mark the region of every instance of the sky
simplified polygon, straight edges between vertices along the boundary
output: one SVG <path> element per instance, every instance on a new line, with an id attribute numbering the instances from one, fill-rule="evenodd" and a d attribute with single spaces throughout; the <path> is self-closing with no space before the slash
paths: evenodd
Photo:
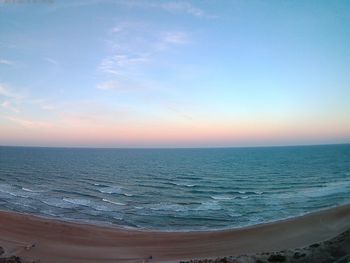
<path id="1" fill-rule="evenodd" d="M 37 0 L 0 0 L 0 145 L 87 147 L 227 147 L 340 143 L 350 143 L 350 1 L 246 1 L 240 0 L 224 1 L 184 1 L 166 0 L 162 1 L 92 0 L 81 1 Z"/>

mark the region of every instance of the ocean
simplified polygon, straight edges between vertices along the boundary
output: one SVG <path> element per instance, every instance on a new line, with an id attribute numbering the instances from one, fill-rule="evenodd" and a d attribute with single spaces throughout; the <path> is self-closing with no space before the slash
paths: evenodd
<path id="1" fill-rule="evenodd" d="M 243 148 L 183 149 L 103 149 L 12 147 L 0 147 L 0 209 L 28 213 L 53 218 L 103 224 L 110 224 L 120 227 L 168 231 L 181 231 L 227 229 L 251 225 L 288 218 L 350 202 L 350 144 L 338 145 L 278 147 Z"/>

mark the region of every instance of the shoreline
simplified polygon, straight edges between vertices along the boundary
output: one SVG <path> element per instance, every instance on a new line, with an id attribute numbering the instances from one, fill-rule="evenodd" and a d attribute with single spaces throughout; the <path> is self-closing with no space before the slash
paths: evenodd
<path id="1" fill-rule="evenodd" d="M 61 218 L 47 215 L 30 213 L 7 210 L 0 209 L 0 215 L 9 213 L 10 214 L 16 214 L 22 216 L 26 216 L 44 220 L 45 221 L 54 221 L 58 223 L 66 223 L 76 225 L 85 225 L 93 227 L 102 228 L 121 230 L 140 232 L 153 233 L 179 233 L 183 234 L 190 233 L 198 233 L 223 232 L 241 230 L 248 229 L 271 224 L 286 222 L 312 214 L 326 212 L 336 208 L 350 206 L 350 202 L 346 202 L 341 204 L 331 206 L 326 208 L 316 209 L 313 211 L 302 213 L 297 215 L 259 223 L 250 225 L 238 226 L 234 226 L 225 228 L 213 229 L 203 229 L 195 230 L 188 229 L 190 230 L 173 229 L 169 230 L 159 229 L 143 228 L 124 225 L 119 225 L 111 222 L 95 220 L 88 220 L 68 218 Z"/>
<path id="2" fill-rule="evenodd" d="M 302 216 L 240 228 L 226 230 L 208 231 L 168 232 L 119 228 L 115 226 L 105 226 L 43 218 L 44 217 L 5 211 L 0 211 L 0 246 L 5 249 L 5 256 L 15 255 L 29 261 L 52 262 L 144 262 L 176 262 L 198 258 L 211 258 L 268 251 L 277 251 L 305 246 L 332 238 L 349 229 L 350 229 L 350 204 L 349 204 L 315 212 L 309 213 Z M 147 260 L 151 255 L 152 259 Z"/>

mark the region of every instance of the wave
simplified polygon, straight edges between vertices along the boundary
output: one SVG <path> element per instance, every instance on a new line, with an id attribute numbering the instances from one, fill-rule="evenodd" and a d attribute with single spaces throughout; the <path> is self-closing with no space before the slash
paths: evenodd
<path id="1" fill-rule="evenodd" d="M 166 183 L 169 184 L 178 186 L 193 187 L 197 185 L 193 184 L 189 184 L 176 182 L 175 182 L 170 182 Z"/>
<path id="2" fill-rule="evenodd" d="M 231 196 L 223 196 L 217 195 L 219 196 L 211 196 L 212 199 L 217 200 L 231 200 L 236 198 L 233 196 L 229 197 Z"/>
<path id="3" fill-rule="evenodd" d="M 104 187 L 97 190 L 100 191 L 102 193 L 113 194 L 122 192 L 121 191 L 121 187 L 117 186 L 113 186 L 109 187 Z"/>
<path id="4" fill-rule="evenodd" d="M 61 196 L 65 196 L 76 195 L 82 197 L 93 199 L 96 198 L 96 195 L 94 195 L 80 191 L 76 191 L 76 189 L 72 190 L 66 190 L 58 189 L 54 189 L 56 190 L 52 190 L 53 192 L 61 194 L 59 195 Z"/>
<path id="5" fill-rule="evenodd" d="M 22 187 L 22 190 L 30 192 L 37 192 L 28 188 Z"/>
<path id="6" fill-rule="evenodd" d="M 6 184 L 0 184 L 0 193 L 6 194 L 1 198 L 9 198 L 14 197 L 29 198 L 34 196 L 38 194 L 37 193 L 33 191 L 26 191 L 21 188 L 21 189 L 18 188 L 14 186 Z"/>
<path id="7" fill-rule="evenodd" d="M 222 208 L 217 201 L 206 201 L 208 202 L 204 202 L 200 205 L 193 210 L 195 210 L 199 211 L 216 210 L 221 210 Z"/>
<path id="8" fill-rule="evenodd" d="M 157 211 L 170 211 L 183 212 L 189 210 L 183 205 L 168 203 L 158 203 L 160 204 L 155 204 L 150 206 L 149 209 Z"/>
<path id="9" fill-rule="evenodd" d="M 43 210 L 42 213 L 45 213 L 43 214 L 56 218 L 61 216 L 55 213 L 53 213 L 50 211 Z"/>
<path id="10" fill-rule="evenodd" d="M 123 216 L 113 216 L 114 219 L 119 220 L 117 221 L 123 220 Z"/>
<path id="11" fill-rule="evenodd" d="M 92 183 L 90 184 L 95 186 L 108 188 L 110 186 L 108 184 L 100 183 Z"/>
<path id="12" fill-rule="evenodd" d="M 240 190 L 234 193 L 243 194 L 255 194 L 260 195 L 264 193 L 263 191 L 246 191 Z"/>
<path id="13" fill-rule="evenodd" d="M 239 213 L 229 213 L 229 216 L 232 217 L 240 217 L 243 215 Z"/>
<path id="14" fill-rule="evenodd" d="M 9 185 L 5 184 L 0 184 L 0 192 L 6 194 L 16 197 L 17 197 L 17 195 L 15 189 L 13 189 L 13 187 Z M 5 198 L 9 196 L 4 196 Z"/>
<path id="15" fill-rule="evenodd" d="M 113 211 L 114 210 L 102 204 L 99 204 L 91 200 L 75 198 L 64 198 L 60 199 L 56 198 L 53 198 L 49 199 L 40 201 L 44 203 L 47 205 L 55 207 L 67 209 L 71 209 L 76 208 L 80 206 L 88 207 L 92 209 L 94 209 L 89 212 L 91 212 L 94 210 L 98 211 L 109 212 Z M 91 213 L 94 214 L 95 216 L 95 213 Z"/>
<path id="16" fill-rule="evenodd" d="M 22 186 L 22 190 L 27 192 L 36 193 L 41 193 L 46 191 L 43 190 L 34 190 L 29 188 L 23 187 Z"/>
<path id="17" fill-rule="evenodd" d="M 77 207 L 77 205 L 69 202 L 64 201 L 63 199 L 57 198 L 49 198 L 51 199 L 39 200 L 43 203 L 47 205 L 52 207 L 56 207 L 65 209 L 69 209 L 72 208 Z"/>
<path id="18" fill-rule="evenodd" d="M 125 203 L 117 202 L 106 199 L 102 199 L 102 201 L 113 204 L 123 206 L 127 205 Z"/>
<path id="19" fill-rule="evenodd" d="M 301 191 L 301 194 L 307 197 L 322 197 L 340 193 L 347 192 L 350 190 L 350 181 L 338 181 L 336 182 L 331 182 L 327 184 L 326 183 L 323 187 L 311 188 L 307 188 Z"/>
<path id="20" fill-rule="evenodd" d="M 182 205 L 174 203 L 160 203 L 147 206 L 144 208 L 149 208 L 150 210 L 161 211 L 170 211 L 181 212 L 194 211 L 192 210 L 198 211 L 217 210 L 221 210 L 222 208 L 217 201 L 209 201 L 201 203 L 200 204 L 196 206 L 190 205 Z M 134 207 L 137 209 L 141 209 L 144 207 Z"/>
<path id="21" fill-rule="evenodd" d="M 63 198 L 62 200 L 76 205 L 89 206 L 89 205 L 91 202 L 90 200 L 75 198 Z"/>

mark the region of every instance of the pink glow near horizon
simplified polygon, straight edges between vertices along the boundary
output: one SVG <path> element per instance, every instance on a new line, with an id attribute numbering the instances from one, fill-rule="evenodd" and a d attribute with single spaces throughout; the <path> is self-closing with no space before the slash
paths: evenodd
<path id="1" fill-rule="evenodd" d="M 348 138 L 350 131 L 350 127 L 344 128 L 329 127 L 323 124 L 308 126 L 296 124 L 273 122 L 239 122 L 236 124 L 223 121 L 221 122 L 194 122 L 142 123 L 125 123 L 122 125 L 113 125 L 106 123 L 92 124 L 94 123 L 67 123 L 60 125 L 53 123 L 22 123 L 23 129 L 10 125 L 2 127 L 0 139 L 4 141 L 16 142 L 20 145 L 26 145 L 73 146 L 109 146 L 113 147 L 156 146 L 214 146 L 277 145 L 288 144 L 302 144 L 306 142 L 317 143 L 321 142 L 326 138 L 331 142 Z"/>

